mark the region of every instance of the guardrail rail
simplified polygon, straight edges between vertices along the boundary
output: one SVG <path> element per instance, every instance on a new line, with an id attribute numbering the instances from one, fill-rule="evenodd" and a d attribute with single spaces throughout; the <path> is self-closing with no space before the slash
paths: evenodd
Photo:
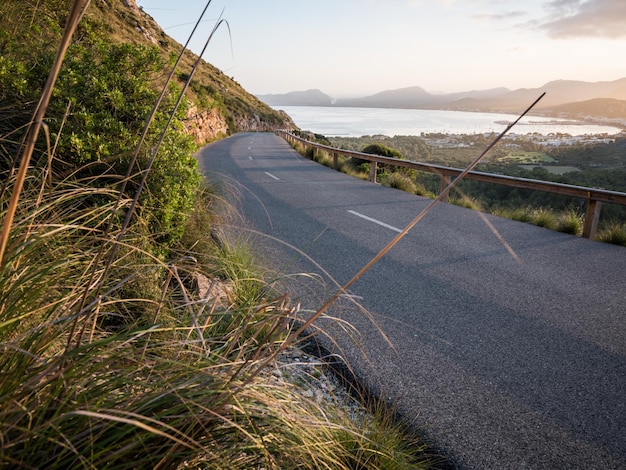
<path id="1" fill-rule="evenodd" d="M 518 188 L 528 189 L 572 197 L 586 199 L 587 205 L 582 236 L 591 239 L 595 236 L 600 216 L 602 203 L 610 203 L 626 205 L 626 193 L 537 180 L 520 178 L 474 171 L 470 171 L 464 178 L 468 179 Z M 370 162 L 370 170 L 369 181 L 376 182 L 377 163 L 387 164 L 419 170 L 436 174 L 440 176 L 440 192 L 449 185 L 452 179 L 459 176 L 464 170 L 449 167 L 393 158 L 336 148 L 306 140 L 288 131 L 276 131 L 280 135 L 293 145 L 297 141 L 306 148 L 311 148 L 324 151 L 332 155 L 334 168 L 338 170 L 338 156 L 359 158 Z"/>

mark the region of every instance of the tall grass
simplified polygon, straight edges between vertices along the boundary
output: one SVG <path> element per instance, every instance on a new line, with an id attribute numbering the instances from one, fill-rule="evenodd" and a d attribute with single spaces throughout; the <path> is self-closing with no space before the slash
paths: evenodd
<path id="1" fill-rule="evenodd" d="M 578 236 L 582 234 L 584 224 L 584 220 L 583 216 L 574 210 L 559 211 L 543 208 L 519 207 L 514 209 L 498 209 L 491 211 L 496 215 L 518 221 L 533 224 L 542 227 Z"/>
<path id="2" fill-rule="evenodd" d="M 212 247 L 209 266 L 197 265 L 192 257 L 164 263 L 140 248 L 142 234 L 133 229 L 112 268 L 100 299 L 75 312 L 100 243 L 117 243 L 102 236 L 117 194 L 97 189 L 97 196 L 107 196 L 109 203 L 95 208 L 86 203 L 95 195 L 91 188 L 75 188 L 67 194 L 60 186 L 41 204 L 28 204 L 39 193 L 25 194 L 8 251 L 11 255 L 1 275 L 0 370 L 0 429 L 2 436 L 0 462 L 20 468 L 128 468 L 177 467 L 185 462 L 197 462 L 205 468 L 416 468 L 418 446 L 414 446 L 379 413 L 367 426 L 351 417 L 351 412 L 303 398 L 294 384 L 275 384 L 262 373 L 250 375 L 285 342 L 295 311 L 284 296 L 262 300 L 256 288 L 233 289 L 225 302 L 207 292 L 203 299 L 186 281 L 193 272 L 237 283 L 263 285 L 246 255 L 222 245 Z M 66 348 L 67 337 L 76 318 L 88 331 L 79 347 Z M 98 324 L 87 322 L 89 310 L 98 310 Z M 133 283 L 140 278 L 142 293 Z M 391 466 L 378 466 L 386 460 Z"/>
<path id="3" fill-rule="evenodd" d="M 482 211 L 483 209 L 479 201 L 472 197 L 462 194 L 461 193 L 459 197 L 451 197 L 449 200 L 450 203 L 462 207 L 478 211 Z"/>
<path id="4" fill-rule="evenodd" d="M 414 180 L 400 173 L 394 172 L 381 179 L 381 184 L 393 188 L 397 189 L 414 194 L 418 194 L 418 187 Z"/>
<path id="5" fill-rule="evenodd" d="M 406 440 L 384 410 L 376 410 L 368 421 L 356 420 L 347 410 L 306 399 L 293 383 L 277 383 L 262 365 L 275 363 L 277 352 L 294 342 L 293 321 L 297 308 L 285 297 L 266 288 L 262 274 L 244 245 L 231 245 L 210 235 L 216 219 L 199 203 L 175 249 L 165 251 L 158 246 L 160 234 L 151 231 L 151 212 L 115 183 L 138 176 L 131 167 L 126 174 L 100 176 L 74 169 L 64 177 L 34 168 L 22 157 L 25 171 L 5 170 L 0 198 L 0 215 L 5 222 L 0 286 L 0 466 L 14 468 L 180 468 L 186 464 L 218 469 L 281 468 L 421 468 L 420 446 Z M 0 146 L 10 142 L 14 128 L 0 134 Z M 208 288 L 198 289 L 198 279 L 208 280 Z M 207 189 L 196 202 L 212 198 Z M 87 2 L 74 3 L 81 13 Z M 39 124 L 44 115 L 35 114 L 34 120 Z M 52 94 L 53 81 L 43 93 Z"/>
<path id="6" fill-rule="evenodd" d="M 584 221 L 583 216 L 574 210 L 569 210 L 559 214 L 558 221 L 557 230 L 561 232 L 566 233 L 573 235 L 579 236 L 583 233 Z"/>

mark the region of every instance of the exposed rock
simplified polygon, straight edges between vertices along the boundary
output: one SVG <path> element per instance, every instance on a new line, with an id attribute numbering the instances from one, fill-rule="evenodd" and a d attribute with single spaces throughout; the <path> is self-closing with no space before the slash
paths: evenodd
<path id="1" fill-rule="evenodd" d="M 189 112 L 184 124 L 186 132 L 194 137 L 195 141 L 199 144 L 203 144 L 216 139 L 227 135 L 229 130 L 227 122 L 220 113 L 217 108 L 198 112 L 197 108 L 192 107 Z"/>
<path id="2" fill-rule="evenodd" d="M 225 307 L 230 304 L 230 300 L 233 295 L 233 288 L 232 283 L 228 283 L 216 278 L 210 279 L 202 273 L 194 273 L 194 279 L 193 279 L 197 295 L 201 302 L 209 303 L 210 302 L 214 302 L 218 305 Z"/>
<path id="3" fill-rule="evenodd" d="M 235 125 L 239 130 L 244 131 L 264 131 L 271 130 L 266 123 L 263 122 L 258 115 L 255 115 L 249 119 L 243 118 L 235 118 Z"/>
<path id="4" fill-rule="evenodd" d="M 194 105 L 190 109 L 184 122 L 185 130 L 188 134 L 192 135 L 197 143 L 201 145 L 206 143 L 228 135 L 232 130 L 227 121 L 217 108 L 213 108 L 209 110 L 199 111 Z M 283 119 L 280 125 L 266 123 L 258 114 L 242 116 L 237 116 L 232 119 L 232 126 L 236 132 L 259 132 L 274 131 L 278 129 L 292 129 L 297 128 L 289 116 L 281 110 L 280 114 Z"/>

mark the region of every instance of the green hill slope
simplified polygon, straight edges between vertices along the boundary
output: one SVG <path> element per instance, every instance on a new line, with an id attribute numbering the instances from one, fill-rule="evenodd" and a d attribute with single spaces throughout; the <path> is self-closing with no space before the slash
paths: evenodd
<path id="1" fill-rule="evenodd" d="M 0 84 L 0 101 L 4 110 L 18 100 L 34 101 L 43 84 L 37 84 L 37 78 L 45 80 L 44 72 L 59 41 L 70 2 L 62 0 L 48 0 L 44 2 L 17 0 L 4 0 L 0 6 L 0 48 L 3 52 L 0 61 L 0 78 L 5 77 Z M 186 94 L 190 102 L 186 118 L 185 126 L 200 144 L 222 135 L 239 131 L 272 129 L 288 127 L 293 125 L 287 116 L 274 110 L 243 89 L 239 84 L 205 61 L 201 62 Z M 79 43 L 88 35 L 96 36 L 106 43 L 132 45 L 155 49 L 167 66 L 153 74 L 151 86 L 159 87 L 169 72 L 174 57 L 180 53 L 182 46 L 167 35 L 153 19 L 130 0 L 92 0 L 73 43 Z M 176 81 L 182 87 L 197 57 L 192 52 L 186 52 L 176 73 Z M 120 72 L 124 71 L 124 64 L 120 63 Z M 15 63 L 21 64 L 16 70 Z"/>

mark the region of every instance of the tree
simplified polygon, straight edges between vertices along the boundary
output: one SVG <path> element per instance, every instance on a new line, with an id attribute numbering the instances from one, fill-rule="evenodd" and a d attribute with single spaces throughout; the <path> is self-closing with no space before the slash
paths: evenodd
<path id="1" fill-rule="evenodd" d="M 379 143 L 373 143 L 363 148 L 361 152 L 363 153 L 393 158 L 402 159 L 402 154 L 398 151 Z M 355 168 L 359 168 L 364 169 L 363 164 L 369 164 L 369 161 L 355 157 L 349 159 L 349 164 Z M 393 171 L 394 167 L 389 165 L 379 164 L 377 168 L 379 173 L 389 170 Z"/>

